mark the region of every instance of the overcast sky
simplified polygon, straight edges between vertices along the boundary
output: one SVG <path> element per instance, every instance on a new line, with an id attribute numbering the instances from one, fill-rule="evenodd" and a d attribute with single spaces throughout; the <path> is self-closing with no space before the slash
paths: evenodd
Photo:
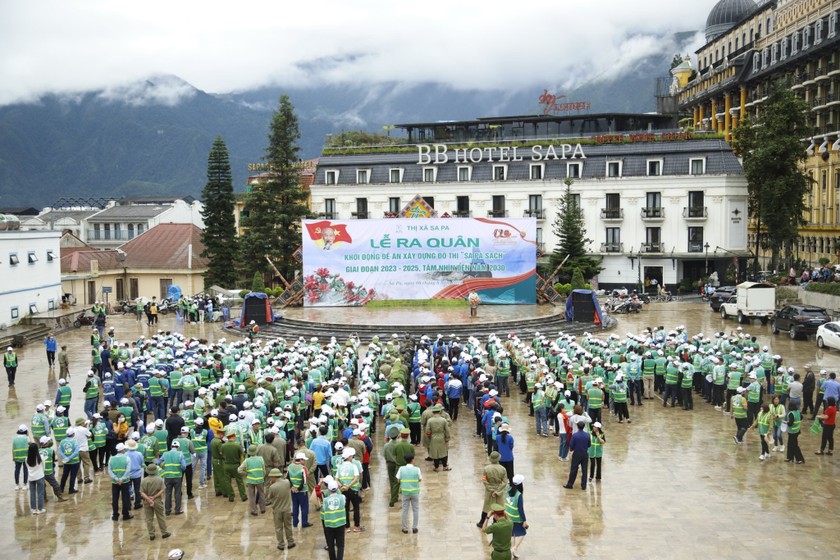
<path id="1" fill-rule="evenodd" d="M 153 75 L 174 74 L 202 90 L 217 93 L 239 91 L 266 85 L 294 86 L 327 83 L 399 81 L 410 82 L 437 82 L 461 89 L 519 89 L 550 84 L 572 86 L 591 77 L 631 68 L 635 60 L 661 48 L 660 36 L 677 31 L 702 31 L 708 13 L 717 0 L 534 0 L 527 2 L 440 0 L 318 0 L 300 3 L 287 0 L 204 1 L 184 0 L 0 0 L 0 104 L 34 100 L 44 92 L 65 93 L 114 88 Z M 701 34 L 688 46 L 692 51 L 703 43 Z"/>

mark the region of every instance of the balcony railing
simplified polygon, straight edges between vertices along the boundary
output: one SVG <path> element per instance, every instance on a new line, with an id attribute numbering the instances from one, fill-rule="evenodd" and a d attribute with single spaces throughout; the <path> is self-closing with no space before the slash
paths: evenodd
<path id="1" fill-rule="evenodd" d="M 370 214 L 369 212 L 353 212 L 352 211 L 351 216 L 358 219 L 368 219 Z"/>
<path id="2" fill-rule="evenodd" d="M 466 211 L 454 211 L 452 214 L 453 217 L 465 218 L 469 218 L 472 217 L 472 212 L 468 210 Z"/>
<path id="3" fill-rule="evenodd" d="M 546 252 L 546 246 L 545 242 L 537 242 L 536 244 L 540 254 L 545 254 Z"/>
<path id="4" fill-rule="evenodd" d="M 339 216 L 337 212 L 324 212 L 319 214 L 319 218 L 320 217 L 330 220 L 335 220 L 339 219 Z"/>
<path id="5" fill-rule="evenodd" d="M 643 207 L 641 210 L 641 215 L 642 219 L 664 219 L 664 207 Z"/>
<path id="6" fill-rule="evenodd" d="M 623 253 L 624 251 L 623 243 L 602 243 L 600 247 L 600 252 L 605 253 Z"/>
<path id="7" fill-rule="evenodd" d="M 600 211 L 600 215 L 601 219 L 606 220 L 619 220 L 623 219 L 623 208 L 602 208 Z"/>
<path id="8" fill-rule="evenodd" d="M 503 217 L 508 217 L 507 211 L 505 210 L 488 210 L 487 214 L 489 218 L 490 217 L 494 217 L 498 218 Z"/>
<path id="9" fill-rule="evenodd" d="M 647 243 L 642 245 L 642 252 L 647 253 L 664 253 L 665 251 L 664 244 L 660 242 L 656 243 Z"/>
<path id="10" fill-rule="evenodd" d="M 702 253 L 704 250 L 704 246 L 702 241 L 698 242 L 694 241 L 695 242 L 689 241 L 688 246 L 688 253 Z"/>
<path id="11" fill-rule="evenodd" d="M 524 217 L 531 217 L 539 219 L 545 219 L 545 210 L 541 208 L 531 208 L 533 209 L 528 209 L 523 212 Z"/>
<path id="12" fill-rule="evenodd" d="M 689 219 L 703 219 L 707 218 L 707 207 L 701 206 L 696 207 L 683 207 L 683 217 Z"/>

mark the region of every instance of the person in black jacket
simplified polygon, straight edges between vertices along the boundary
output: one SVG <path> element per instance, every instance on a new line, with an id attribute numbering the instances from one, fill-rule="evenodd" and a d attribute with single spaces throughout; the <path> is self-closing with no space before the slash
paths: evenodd
<path id="1" fill-rule="evenodd" d="M 814 402 L 814 395 L 816 384 L 816 379 L 814 373 L 809 369 L 807 372 L 803 381 L 803 396 L 802 401 L 803 403 L 801 413 L 803 417 L 810 411 L 811 413 L 815 413 Z"/>

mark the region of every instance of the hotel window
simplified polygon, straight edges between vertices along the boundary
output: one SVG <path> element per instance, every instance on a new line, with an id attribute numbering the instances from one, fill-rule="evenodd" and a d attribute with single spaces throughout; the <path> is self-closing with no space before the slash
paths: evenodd
<path id="1" fill-rule="evenodd" d="M 769 49 L 765 47 L 762 51 L 762 68 L 766 68 L 768 66 L 770 58 L 769 57 Z"/>
<path id="2" fill-rule="evenodd" d="M 145 224 L 140 223 L 140 224 L 137 225 L 137 234 L 138 236 L 144 232 L 145 230 Z"/>
<path id="3" fill-rule="evenodd" d="M 10 308 L 10 317 L 13 321 L 14 320 L 19 318 L 19 307 L 15 306 Z"/>
<path id="4" fill-rule="evenodd" d="M 816 45 L 821 43 L 823 39 L 823 20 L 821 19 L 815 23 L 814 38 L 814 44 Z"/>
<path id="5" fill-rule="evenodd" d="M 620 238 L 620 228 L 616 227 L 606 228 L 606 239 L 604 251 L 607 252 L 620 252 L 621 243 Z"/>
<path id="6" fill-rule="evenodd" d="M 735 50 L 738 50 L 739 46 L 739 39 L 740 38 L 736 37 L 735 42 Z"/>
<path id="7" fill-rule="evenodd" d="M 776 64 L 778 60 L 778 55 L 779 45 L 778 43 L 774 43 L 771 48 L 771 64 Z"/>
<path id="8" fill-rule="evenodd" d="M 761 61 L 760 54 L 761 53 L 755 52 L 753 55 L 753 71 L 756 72 L 760 70 Z"/>
<path id="9" fill-rule="evenodd" d="M 118 224 L 114 224 L 114 239 L 119 240 L 123 239 L 122 238 L 122 229 L 121 224 L 117 223 Z"/>
<path id="10" fill-rule="evenodd" d="M 396 215 L 401 211 L 400 197 L 389 197 L 389 213 Z"/>
<path id="11" fill-rule="evenodd" d="M 662 176 L 662 160 L 647 160 L 647 176 Z"/>
<path id="12" fill-rule="evenodd" d="M 581 201 L 580 194 L 571 194 L 571 198 L 569 201 L 569 210 L 580 210 L 581 206 Z"/>
<path id="13" fill-rule="evenodd" d="M 470 201 L 469 196 L 462 196 L 456 196 L 456 217 L 470 217 Z"/>
<path id="14" fill-rule="evenodd" d="M 457 169 L 457 180 L 460 182 L 466 182 L 470 181 L 471 177 L 471 172 L 472 168 L 469 166 L 459 166 Z"/>
<path id="15" fill-rule="evenodd" d="M 529 203 L 528 216 L 536 218 L 543 219 L 544 218 L 543 207 L 542 195 L 538 194 L 529 195 Z"/>
<path id="16" fill-rule="evenodd" d="M 356 184 L 366 184 L 370 182 L 370 170 L 365 169 L 356 170 L 357 176 Z"/>
<path id="17" fill-rule="evenodd" d="M 621 177 L 621 161 L 608 161 L 606 165 L 606 173 L 607 177 Z"/>
<path id="18" fill-rule="evenodd" d="M 335 170 L 326 170 L 325 173 L 325 185 L 337 185 L 339 176 L 339 171 Z"/>
<path id="19" fill-rule="evenodd" d="M 801 47 L 803 51 L 804 50 L 808 49 L 810 45 L 811 31 L 810 26 L 806 26 L 802 31 L 802 43 Z"/>
<path id="20" fill-rule="evenodd" d="M 494 195 L 492 198 L 492 209 L 490 215 L 494 217 L 506 217 L 505 200 L 505 195 Z"/>
<path id="21" fill-rule="evenodd" d="M 435 203 L 434 197 L 426 196 L 423 197 L 423 199 L 429 207 L 434 208 L 434 201 Z"/>
<path id="22" fill-rule="evenodd" d="M 27 258 L 28 256 L 28 263 L 30 264 L 34 264 L 38 262 L 38 260 L 37 255 L 33 252 L 29 252 Z"/>
<path id="23" fill-rule="evenodd" d="M 705 217 L 704 195 L 704 191 L 688 191 L 688 212 L 687 217 Z"/>
<path id="24" fill-rule="evenodd" d="M 566 178 L 582 178 L 582 162 L 575 162 L 573 163 L 567 163 L 567 169 Z"/>
<path id="25" fill-rule="evenodd" d="M 795 31 L 791 36 L 791 50 L 790 54 L 793 55 L 797 54 L 799 50 L 799 33 Z"/>
<path id="26" fill-rule="evenodd" d="M 701 175 L 705 173 L 705 158 L 691 158 L 689 162 L 689 173 L 692 175 Z"/>
<path id="27" fill-rule="evenodd" d="M 104 239 L 106 240 L 110 240 L 111 238 L 111 228 L 109 223 L 105 223 L 104 225 L 103 223 L 104 235 Z"/>
<path id="28" fill-rule="evenodd" d="M 135 234 L 134 232 L 135 230 L 134 224 L 130 223 L 129 223 L 127 227 L 128 231 L 128 239 L 133 239 Z"/>
<path id="29" fill-rule="evenodd" d="M 606 196 L 604 212 L 604 218 L 609 219 L 617 219 L 621 217 L 621 201 L 620 194 L 616 193 L 607 193 Z"/>
<path id="30" fill-rule="evenodd" d="M 53 262 L 55 259 L 55 254 L 52 250 L 48 250 L 47 253 L 47 261 L 49 262 Z"/>
<path id="31" fill-rule="evenodd" d="M 688 227 L 688 252 L 696 253 L 699 252 L 703 252 L 704 248 L 703 246 L 704 242 L 703 237 L 703 227 Z"/>
<path id="32" fill-rule="evenodd" d="M 401 183 L 403 179 L 403 168 L 393 168 L 389 170 L 389 183 Z"/>
<path id="33" fill-rule="evenodd" d="M 368 219 L 368 198 L 356 198 L 356 211 L 354 215 L 358 219 Z"/>
<path id="34" fill-rule="evenodd" d="M 661 192 L 648 192 L 646 195 L 646 205 L 643 209 L 644 216 L 650 218 L 658 218 L 662 217 L 661 196 Z"/>
<path id="35" fill-rule="evenodd" d="M 788 55 L 789 45 L 789 39 L 786 37 L 781 40 L 780 45 L 780 53 L 779 57 L 781 61 L 786 60 Z"/>
<path id="36" fill-rule="evenodd" d="M 494 165 L 492 170 L 493 174 L 493 181 L 504 181 L 506 178 L 507 165 Z"/>
<path id="37" fill-rule="evenodd" d="M 838 20 L 836 12 L 832 12 L 829 16 L 828 21 L 828 29 L 827 38 L 832 38 L 836 35 L 837 31 L 837 22 Z"/>
<path id="38" fill-rule="evenodd" d="M 337 219 L 336 208 L 336 203 L 335 199 L 328 198 L 324 200 L 324 217 L 328 219 Z"/>
<path id="39" fill-rule="evenodd" d="M 94 224 L 94 231 L 93 229 L 94 235 L 94 239 L 96 240 L 100 240 L 101 238 L 101 225 L 97 223 L 98 224 Z"/>
<path id="40" fill-rule="evenodd" d="M 544 164 L 540 163 L 530 164 L 530 180 L 542 180 L 544 176 Z"/>
<path id="41" fill-rule="evenodd" d="M 9 257 L 9 261 L 11 266 L 15 266 L 19 264 L 19 259 L 16 253 L 12 253 Z"/>
<path id="42" fill-rule="evenodd" d="M 663 249 L 661 241 L 661 228 L 657 227 L 648 227 L 646 230 L 646 252 L 663 252 Z"/>
<path id="43" fill-rule="evenodd" d="M 422 171 L 423 182 L 427 182 L 431 183 L 435 182 L 436 178 L 436 173 L 437 169 L 433 167 L 425 167 Z"/>

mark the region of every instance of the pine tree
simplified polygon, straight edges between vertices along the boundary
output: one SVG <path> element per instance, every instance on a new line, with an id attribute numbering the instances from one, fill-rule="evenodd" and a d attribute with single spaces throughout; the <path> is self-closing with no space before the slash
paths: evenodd
<path id="1" fill-rule="evenodd" d="M 255 293 L 266 293 L 266 287 L 264 281 L 263 274 L 260 272 L 255 272 L 252 283 L 251 291 Z"/>
<path id="2" fill-rule="evenodd" d="M 269 142 L 264 159 L 268 164 L 269 171 L 262 182 L 254 184 L 246 199 L 250 212 L 244 224 L 248 229 L 242 240 L 242 250 L 243 266 L 248 276 L 258 272 L 267 272 L 269 264 L 265 257 L 269 256 L 279 271 L 290 282 L 298 265 L 291 255 L 301 243 L 301 219 L 306 216 L 308 209 L 306 205 L 307 195 L 299 180 L 298 141 L 300 137 L 298 121 L 289 97 L 285 94 L 280 97 L 279 105 L 272 118 L 268 137 Z"/>
<path id="3" fill-rule="evenodd" d="M 577 204 L 571 192 L 572 179 L 566 179 L 566 191 L 559 201 L 560 208 L 553 224 L 553 231 L 559 240 L 559 244 L 554 250 L 550 258 L 550 264 L 553 271 L 568 254 L 569 258 L 557 275 L 558 281 L 562 283 L 569 283 L 575 270 L 579 270 L 584 279 L 590 279 L 599 273 L 602 269 L 600 265 L 601 259 L 588 254 L 587 247 L 593 240 L 586 238 L 586 233 L 582 211 Z"/>
<path id="4" fill-rule="evenodd" d="M 756 221 L 756 229 L 762 232 L 771 251 L 772 257 L 770 269 L 787 268 L 790 264 L 799 234 L 797 229 L 805 222 L 804 215 L 807 206 L 805 198 L 810 187 L 811 179 L 803 171 L 801 165 L 805 158 L 805 151 L 800 139 L 809 135 L 806 129 L 806 117 L 808 105 L 791 90 L 789 84 L 781 83 L 773 86 L 755 123 L 744 122 L 735 132 L 734 146 L 737 153 L 742 156 L 745 174 L 747 179 L 750 205 L 750 217 Z M 788 254 L 787 266 L 781 268 L 779 259 L 784 250 Z M 754 252 L 758 255 L 758 245 Z"/>
<path id="5" fill-rule="evenodd" d="M 203 210 L 202 215 L 205 227 L 201 237 L 204 249 L 200 256 L 209 259 L 208 269 L 205 275 L 205 286 L 217 285 L 229 288 L 234 287 L 238 278 L 236 263 L 238 256 L 234 211 L 234 193 L 228 153 L 226 146 L 221 136 L 216 137 L 208 157 L 207 182 L 202 193 Z"/>

